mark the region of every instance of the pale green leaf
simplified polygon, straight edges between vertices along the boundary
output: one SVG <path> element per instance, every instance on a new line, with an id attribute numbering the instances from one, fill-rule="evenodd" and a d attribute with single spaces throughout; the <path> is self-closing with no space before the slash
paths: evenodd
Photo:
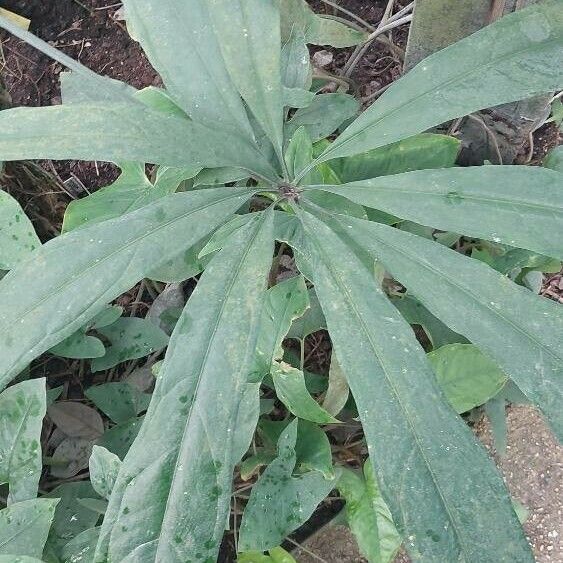
<path id="1" fill-rule="evenodd" d="M 297 110 L 290 120 L 286 123 L 284 132 L 286 140 L 292 137 L 295 132 L 301 127 L 305 127 L 313 142 L 315 142 L 326 137 L 332 133 L 345 121 L 356 115 L 359 110 L 359 103 L 354 97 L 346 94 L 339 93 L 317 94 L 308 106 Z"/>
<path id="2" fill-rule="evenodd" d="M 103 384 L 89 387 L 84 393 L 86 397 L 92 401 L 94 405 L 115 422 L 118 423 L 124 423 L 137 416 L 142 409 L 143 403 L 143 395 L 138 389 L 126 382 L 110 382 Z"/>
<path id="3" fill-rule="evenodd" d="M 99 102 L 35 108 L 18 108 L 0 111 L 0 126 L 2 133 L 0 140 L 0 160 L 47 159 L 59 160 L 63 159 L 96 160 L 115 162 L 142 162 L 177 167 L 204 167 L 237 166 L 267 177 L 276 177 L 273 169 L 252 141 L 230 135 L 225 131 L 210 128 L 202 124 L 188 119 L 166 114 L 136 104 L 103 104 Z"/>
<path id="4" fill-rule="evenodd" d="M 480 109 L 518 100 L 562 88 L 563 76 L 559 69 L 563 66 L 563 52 L 561 45 L 563 34 L 563 11 L 559 0 L 546 0 L 502 18 L 464 39 L 428 57 L 395 83 L 330 145 L 320 158 L 321 161 L 357 154 L 404 139 L 452 119 L 469 114 Z"/>
<path id="5" fill-rule="evenodd" d="M 104 356 L 93 359 L 91 364 L 93 372 L 109 369 L 120 363 L 128 360 L 141 358 L 165 348 L 168 342 L 168 335 L 161 329 L 148 319 L 144 319 L 136 317 L 122 317 L 110 325 L 97 330 L 111 343 Z"/>
<path id="6" fill-rule="evenodd" d="M 0 190 L 0 270 L 10 270 L 28 257 L 32 251 L 39 247 L 41 243 L 36 234 L 31 222 L 27 217 L 19 204 L 14 198 L 4 191 Z"/>
<path id="7" fill-rule="evenodd" d="M 304 108 L 309 106 L 315 96 L 313 92 L 299 88 L 289 88 L 283 87 L 282 93 L 283 95 L 283 103 L 284 107 L 289 108 Z"/>
<path id="8" fill-rule="evenodd" d="M 483 404 L 496 395 L 508 380 L 507 376 L 486 356 L 475 346 L 469 344 L 451 344 L 442 347 L 428 354 L 428 358 L 436 374 L 437 379 L 449 402 L 458 413 L 466 412 L 475 407 Z"/>
<path id="9" fill-rule="evenodd" d="M 424 353 L 410 328 L 376 282 L 371 270 L 355 252 L 358 245 L 349 240 L 353 230 L 339 226 L 346 220 L 329 220 L 332 227 L 310 214 L 300 210 L 299 214 L 310 240 L 307 258 L 314 268 L 315 288 L 324 311 L 335 352 L 347 378 L 356 403 L 383 496 L 389 506 L 398 529 L 407 539 L 406 547 L 413 557 L 431 561 L 502 559 L 533 561 L 527 542 L 512 508 L 504 483 L 471 431 L 446 402 Z M 345 221 L 363 224 L 361 220 L 349 218 Z"/>
<path id="10" fill-rule="evenodd" d="M 563 437 L 563 412 L 560 406 L 563 399 L 563 312 L 556 303 L 539 297 L 500 274 L 483 263 L 466 257 L 437 243 L 379 224 L 360 221 L 342 216 L 339 222 L 348 226 L 350 234 L 374 257 L 381 260 L 388 271 L 411 291 L 426 308 L 456 332 L 465 336 L 494 361 L 543 412 L 557 435 Z"/>
<path id="11" fill-rule="evenodd" d="M 328 388 L 323 400 L 322 407 L 329 413 L 334 416 L 338 415 L 347 403 L 349 396 L 349 387 L 345 376 L 338 362 L 335 354 L 333 354 L 331 359 Z"/>
<path id="12" fill-rule="evenodd" d="M 68 542 L 62 549 L 61 555 L 62 557 L 63 563 L 93 563 L 93 557 L 96 544 L 99 534 L 99 527 L 95 527 L 84 531 Z"/>
<path id="13" fill-rule="evenodd" d="M 56 554 L 61 555 L 61 551 L 68 542 L 86 530 L 94 527 L 99 519 L 99 512 L 88 507 L 79 502 L 79 499 L 97 499 L 97 495 L 88 481 L 66 483 L 57 487 L 48 493 L 47 498 L 59 499 L 55 511 L 54 518 L 47 544 Z"/>
<path id="14" fill-rule="evenodd" d="M 125 0 L 124 5 L 128 29 L 141 45 L 151 63 L 161 76 L 168 91 L 190 117 L 219 130 L 230 130 L 251 138 L 252 133 L 242 101 L 229 75 L 221 53 L 220 44 L 223 40 L 222 36 L 213 32 L 208 0 L 151 0 L 140 2 L 133 0 Z"/>
<path id="15" fill-rule="evenodd" d="M 8 555 L 0 555 L 0 563 L 43 563 L 43 561 L 39 559 L 33 557 L 21 556 L 12 554 Z"/>
<path id="16" fill-rule="evenodd" d="M 94 445 L 89 462 L 89 471 L 91 484 L 95 491 L 103 498 L 109 499 L 121 465 L 121 461 L 118 456 L 110 452 L 106 448 Z"/>
<path id="17" fill-rule="evenodd" d="M 298 422 L 297 440 L 295 448 L 297 462 L 296 467 L 297 472 L 302 473 L 310 471 L 319 471 L 327 479 L 333 479 L 335 475 L 332 459 L 332 451 L 330 442 L 324 430 L 316 424 L 300 418 Z"/>
<path id="18" fill-rule="evenodd" d="M 250 498 L 244 510 L 239 536 L 239 550 L 244 551 L 253 550 L 262 551 L 278 546 L 286 536 L 305 522 L 312 514 L 316 507 L 329 493 L 336 484 L 336 478 L 326 479 L 318 471 L 312 471 L 296 477 L 292 476 L 296 461 L 295 445 L 297 438 L 297 420 L 293 420 L 283 431 L 278 442 L 278 456 L 266 469 L 252 489 Z"/>
<path id="19" fill-rule="evenodd" d="M 41 434 L 43 420 L 46 410 L 45 378 L 24 381 L 5 390 L 0 396 L 0 483 L 9 483 L 8 504 L 35 498 L 42 469 Z"/>
<path id="20" fill-rule="evenodd" d="M 373 471 L 370 463 L 366 462 L 364 466 L 364 475 L 344 467 L 337 486 L 346 502 L 345 508 L 347 520 L 351 530 L 355 537 L 362 555 L 371 563 L 390 563 L 394 558 L 401 543 L 401 539 L 395 528 L 390 512 L 381 495 L 373 477 Z"/>
<path id="21" fill-rule="evenodd" d="M 239 208 L 254 193 L 248 189 L 220 188 L 219 189 L 175 194 L 125 216 L 83 228 L 54 239 L 35 252 L 34 259 L 26 262 L 5 276 L 0 282 L 0 298 L 4 304 L 0 313 L 0 342 L 3 352 L 0 358 L 0 389 L 4 386 L 37 356 L 70 335 L 105 308 L 107 303 L 132 287 L 152 269 L 177 254 L 179 248 L 188 248 L 219 225 Z"/>
<path id="22" fill-rule="evenodd" d="M 82 359 L 97 358 L 105 355 L 106 350 L 102 342 L 96 337 L 85 334 L 83 330 L 79 330 L 74 333 L 58 344 L 50 349 L 49 352 L 60 357 L 75 359 Z"/>
<path id="23" fill-rule="evenodd" d="M 174 192 L 182 181 L 193 177 L 199 172 L 201 168 L 185 168 L 181 169 L 171 168 L 160 169 L 154 185 L 147 179 L 144 163 L 126 163 L 120 165 L 121 174 L 115 182 L 81 199 L 71 201 L 65 212 L 62 231 L 67 232 L 87 223 L 94 221 L 98 222 L 116 217 L 144 206 Z"/>
<path id="24" fill-rule="evenodd" d="M 309 302 L 310 306 L 303 315 L 293 321 L 287 337 L 296 339 L 303 340 L 309 335 L 313 333 L 327 328 L 325 317 L 314 289 L 310 288 L 308 292 L 309 294 Z"/>
<path id="25" fill-rule="evenodd" d="M 313 161 L 312 152 L 313 148 L 310 136 L 306 128 L 301 126 L 294 132 L 288 141 L 284 155 L 287 169 L 291 178 L 295 177 Z M 301 181 L 305 184 L 316 184 L 322 182 L 322 175 L 315 169 L 308 173 Z"/>
<path id="26" fill-rule="evenodd" d="M 346 197 L 357 203 L 385 211 L 414 222 L 522 248 L 533 250 L 549 256 L 563 258 L 563 239 L 553 235 L 563 229 L 563 174 L 538 167 L 510 166 L 481 166 L 476 167 L 422 170 L 341 185 L 320 188 Z"/>
<path id="27" fill-rule="evenodd" d="M 543 167 L 551 169 L 561 173 L 563 173 L 563 146 L 559 146 L 552 149 L 545 158 L 542 163 Z"/>
<path id="28" fill-rule="evenodd" d="M 282 84 L 287 88 L 297 88 L 309 90 L 312 80 L 312 69 L 310 61 L 310 57 L 303 32 L 297 28 L 293 27 L 288 38 L 284 40 L 281 51 L 280 60 L 281 76 Z"/>
<path id="29" fill-rule="evenodd" d="M 334 423 L 338 421 L 315 401 L 306 388 L 304 376 L 303 372 L 283 362 L 275 362 L 272 368 L 272 376 L 277 396 L 294 415 L 300 418 L 321 424 Z"/>
<path id="30" fill-rule="evenodd" d="M 295 276 L 277 284 L 267 291 L 261 316 L 260 329 L 257 339 L 255 365 L 253 369 L 253 378 L 257 380 L 269 373 L 273 362 L 283 357 L 282 343 L 294 321 L 305 313 L 309 306 L 309 297 L 304 278 L 300 276 Z"/>
<path id="31" fill-rule="evenodd" d="M 198 258 L 201 259 L 221 249 L 230 237 L 239 229 L 253 219 L 253 215 L 249 213 L 242 215 L 236 215 L 229 221 L 217 229 L 209 239 L 205 245 L 198 254 Z"/>
<path id="32" fill-rule="evenodd" d="M 147 559 L 174 562 L 195 559 L 197 553 L 211 561 L 216 558 L 229 510 L 233 469 L 244 441 L 247 448 L 253 436 L 238 436 L 235 425 L 247 385 L 250 363 L 253 357 L 262 301 L 273 250 L 272 215 L 266 212 L 241 229 L 212 261 L 202 276 L 174 330 L 164 363 L 159 369 L 155 391 L 141 431 L 126 457 L 113 490 L 97 550 L 97 558 L 127 562 Z"/>
<path id="33" fill-rule="evenodd" d="M 319 45 L 329 45 L 339 48 L 354 46 L 363 42 L 367 39 L 368 34 L 350 27 L 345 24 L 313 12 L 306 0 L 281 0 L 280 6 L 281 14 L 281 31 L 284 42 L 295 29 L 304 35 L 307 43 Z"/>
<path id="34" fill-rule="evenodd" d="M 282 87 L 280 71 L 280 55 L 281 47 L 279 1 L 275 0 L 208 0 L 207 3 L 216 35 L 220 38 L 220 47 L 227 70 L 233 82 L 261 127 L 273 144 L 278 155 L 281 156 L 283 117 Z"/>
<path id="35" fill-rule="evenodd" d="M 341 181 L 340 183 L 352 182 L 416 170 L 440 168 L 446 168 L 454 165 L 460 148 L 460 141 L 452 136 L 424 133 L 362 154 L 333 160 L 329 164 Z"/>
<path id="36" fill-rule="evenodd" d="M 58 500 L 45 498 L 22 501 L 11 505 L 0 511 L 0 555 L 16 554 L 22 556 L 41 558 L 44 546 L 47 538 Z"/>

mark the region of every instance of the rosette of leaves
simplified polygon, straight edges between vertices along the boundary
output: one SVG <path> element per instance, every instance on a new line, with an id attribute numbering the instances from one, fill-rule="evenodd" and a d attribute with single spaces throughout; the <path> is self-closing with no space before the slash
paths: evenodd
<path id="1" fill-rule="evenodd" d="M 423 350 L 409 326 L 383 290 L 374 263 L 394 277 L 435 316 L 486 353 L 541 410 L 559 437 L 563 434 L 561 400 L 563 314 L 556 304 L 542 299 L 484 263 L 448 248 L 422 229 L 399 228 L 405 221 L 562 259 L 563 210 L 563 175 L 555 170 L 515 166 L 452 167 L 453 159 L 395 170 L 389 163 L 417 145 L 411 159 L 432 160 L 435 145 L 456 146 L 456 140 L 419 134 L 435 126 L 478 110 L 563 87 L 563 13 L 560 0 L 547 0 L 509 16 L 422 61 L 330 141 L 323 142 L 357 111 L 357 104 L 345 94 L 313 94 L 306 45 L 324 29 L 301 14 L 292 26 L 292 4 L 284 0 L 125 0 L 127 26 L 163 79 L 164 88 L 141 90 L 96 75 L 3 19 L 2 26 L 48 53 L 72 71 L 64 76 L 62 106 L 12 109 L 0 112 L 0 159 L 81 159 L 158 165 L 158 175 L 177 178 L 171 182 L 140 178 L 96 195 L 75 229 L 32 251 L 0 281 L 0 386 L 5 386 L 34 358 L 61 342 L 145 276 L 173 282 L 206 268 L 175 327 L 140 434 L 118 469 L 97 543 L 95 561 L 214 561 L 228 517 L 233 469 L 248 449 L 259 413 L 255 347 L 275 240 L 290 244 L 300 269 L 315 288 L 338 359 L 358 409 L 379 489 L 412 558 L 427 561 L 534 561 L 501 477 L 467 426 L 446 401 Z M 195 261 L 214 234 L 210 262 Z"/>

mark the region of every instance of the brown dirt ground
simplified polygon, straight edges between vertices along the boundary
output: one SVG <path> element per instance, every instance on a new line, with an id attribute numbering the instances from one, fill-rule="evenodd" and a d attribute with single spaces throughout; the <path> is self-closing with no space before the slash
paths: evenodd
<path id="1" fill-rule="evenodd" d="M 563 563 L 563 449 L 536 410 L 528 406 L 514 406 L 508 409 L 508 445 L 506 457 L 501 459 L 492 452 L 492 441 L 489 424 L 485 419 L 477 425 L 476 432 L 494 458 L 503 476 L 512 496 L 528 509 L 528 517 L 524 527 L 538 563 Z M 297 550 L 294 554 L 300 563 L 318 563 L 318 556 L 326 563 L 362 563 L 366 561 L 359 552 L 356 544 L 348 529 L 342 526 L 325 527 L 303 545 L 312 554 Z M 408 563 L 408 558 L 402 553 L 394 563 Z"/>

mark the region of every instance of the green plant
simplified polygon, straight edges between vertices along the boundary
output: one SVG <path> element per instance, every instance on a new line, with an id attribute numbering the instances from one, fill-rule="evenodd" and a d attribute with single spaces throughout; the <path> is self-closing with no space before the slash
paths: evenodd
<path id="1" fill-rule="evenodd" d="M 123 461 L 98 448 L 90 459 L 93 490 L 88 483 L 72 483 L 42 499 L 14 503 L 0 513 L 0 518 L 14 520 L 6 511 L 31 511 L 26 532 L 41 544 L 53 517 L 54 498 L 61 498 L 48 545 L 62 557 L 95 552 L 94 561 L 215 561 L 228 518 L 234 468 L 242 460 L 247 477 L 267 463 L 268 467 L 254 486 L 242 519 L 239 550 L 249 552 L 272 550 L 307 518 L 322 499 L 336 486 L 349 501 L 349 519 L 370 561 L 390 561 L 402 538 L 412 558 L 427 561 L 533 561 L 531 553 L 500 475 L 463 420 L 453 410 L 408 322 L 423 325 L 433 343 L 473 342 L 472 354 L 485 353 L 496 384 L 468 402 L 469 407 L 493 397 L 509 377 L 544 414 L 559 437 L 563 435 L 561 396 L 563 314 L 559 308 L 512 281 L 562 257 L 563 178 L 559 172 L 543 168 L 500 166 L 453 168 L 458 142 L 445 136 L 418 133 L 477 110 L 562 87 L 563 17 L 560 0 L 547 0 L 508 17 L 421 62 L 332 140 L 325 140 L 357 111 L 357 103 L 344 93 L 312 95 L 306 41 L 323 42 L 323 27 L 300 2 L 265 0 L 127 0 L 125 4 L 128 27 L 162 77 L 166 88 L 139 90 L 96 75 L 3 19 L 0 25 L 48 53 L 73 71 L 63 76 L 63 104 L 57 107 L 0 111 L 0 160 L 43 158 L 105 160 L 123 164 L 119 182 L 68 207 L 64 234 L 32 251 L 31 245 L 10 245 L 0 264 L 12 270 L 0 281 L 0 385 L 4 387 L 36 358 L 76 334 L 84 336 L 107 304 L 144 278 L 173 282 L 204 272 L 174 328 L 143 425 Z M 349 385 L 364 431 L 371 460 L 363 476 L 333 467 L 328 439 L 318 424 L 333 423 L 348 399 Z M 335 352 L 324 405 L 309 396 L 315 381 L 300 362 L 284 357 L 284 336 L 298 339 L 327 326 Z M 262 381 L 274 389 L 295 420 L 260 422 L 262 449 L 247 456 L 264 402 L 259 401 Z M 302 276 L 269 287 L 275 240 L 290 246 Z M 19 226 L 20 211 L 2 207 L 2 241 L 27 235 L 29 225 Z M 71 537 L 62 535 L 63 515 L 81 500 Z M 448 248 L 461 238 L 491 242 L 472 245 L 474 258 Z M 12 554 L 41 557 L 41 546 L 10 545 Z M 404 302 L 386 283 L 390 274 L 409 290 Z M 117 423 L 133 420 L 143 407 L 132 406 L 126 415 L 112 413 Z M 328 27 L 346 43 L 363 40 L 333 25 Z M 150 181 L 144 174 L 144 163 L 159 165 Z M 359 502 L 364 490 L 373 504 Z"/>

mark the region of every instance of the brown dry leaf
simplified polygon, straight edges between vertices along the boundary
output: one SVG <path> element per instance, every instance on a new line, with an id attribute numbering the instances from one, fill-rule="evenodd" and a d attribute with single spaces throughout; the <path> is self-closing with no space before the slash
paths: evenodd
<path id="1" fill-rule="evenodd" d="M 98 412 L 92 408 L 78 402 L 67 401 L 55 403 L 48 408 L 47 413 L 56 426 L 69 437 L 84 438 L 97 438 L 103 434 L 104 430 L 103 420 Z"/>

